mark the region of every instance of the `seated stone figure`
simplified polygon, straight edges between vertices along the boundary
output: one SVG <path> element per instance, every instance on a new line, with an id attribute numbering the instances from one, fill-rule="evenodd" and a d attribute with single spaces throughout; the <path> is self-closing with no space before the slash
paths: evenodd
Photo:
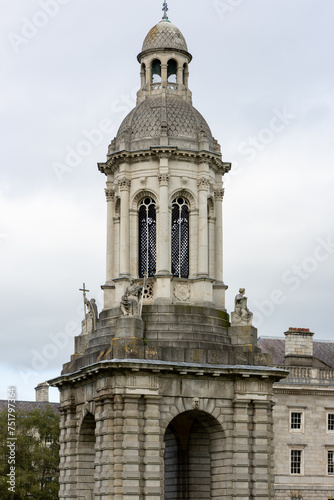
<path id="1" fill-rule="evenodd" d="M 245 288 L 240 288 L 239 293 L 235 298 L 235 310 L 231 314 L 231 326 L 248 326 L 252 325 L 253 315 L 249 310 L 247 306 L 247 297 L 244 296 L 245 292 Z"/>
<path id="2" fill-rule="evenodd" d="M 142 285 L 136 285 L 132 279 L 130 283 L 121 299 L 120 307 L 122 312 L 124 316 L 140 316 L 140 307 L 139 298 L 141 294 L 142 289 Z"/>

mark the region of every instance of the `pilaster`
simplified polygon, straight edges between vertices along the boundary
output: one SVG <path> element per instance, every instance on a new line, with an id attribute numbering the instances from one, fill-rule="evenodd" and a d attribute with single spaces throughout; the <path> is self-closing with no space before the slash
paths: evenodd
<path id="1" fill-rule="evenodd" d="M 114 466 L 113 470 L 114 480 L 114 496 L 113 500 L 124 500 L 123 491 L 123 423 L 123 397 L 120 395 L 116 395 L 114 399 Z"/>
<path id="2" fill-rule="evenodd" d="M 252 465 L 251 467 L 252 454 L 250 449 L 249 436 L 249 406 L 252 401 L 244 399 L 246 400 L 234 400 L 234 442 L 233 446 L 234 456 L 233 464 L 234 470 L 234 498 L 237 500 L 249 500 L 251 498 Z"/>
<path id="3" fill-rule="evenodd" d="M 112 397 L 108 398 L 103 398 L 100 400 L 101 408 L 101 412 L 99 418 L 101 423 L 97 427 L 99 434 L 96 438 L 101 440 L 101 444 L 99 449 L 100 455 L 99 487 L 100 496 L 98 497 L 102 500 L 114 500 L 114 474 L 110 472 L 114 470 L 115 466 L 114 447 L 114 422 L 113 399 Z"/>
<path id="4" fill-rule="evenodd" d="M 143 498 L 141 493 L 142 489 L 141 474 L 141 464 L 142 460 L 141 451 L 141 444 L 142 435 L 140 427 L 140 418 L 139 401 L 142 396 L 136 395 L 125 395 L 123 399 L 124 405 L 123 416 L 124 420 L 123 433 L 123 500 L 140 500 Z"/>
<path id="5" fill-rule="evenodd" d="M 144 459 L 144 479 L 145 483 L 144 492 L 144 496 L 145 500 L 161 500 L 163 489 L 163 470 L 164 466 L 163 461 L 163 454 L 162 445 L 163 437 L 161 436 L 160 419 L 160 406 L 161 396 L 145 396 L 146 407 L 145 410 L 145 424 Z"/>
<path id="6" fill-rule="evenodd" d="M 253 494 L 256 499 L 261 498 L 270 500 L 274 498 L 273 465 L 273 448 L 272 441 L 273 435 L 272 428 L 273 424 L 272 413 L 273 403 L 270 401 L 261 401 L 253 400 L 253 436 L 252 440 L 253 450 Z"/>
<path id="7" fill-rule="evenodd" d="M 70 405 L 65 407 L 61 408 L 61 423 L 60 446 L 60 488 L 59 497 L 65 500 L 71 499 L 72 500 L 77 499 L 77 441 L 78 439 L 75 406 Z"/>
<path id="8" fill-rule="evenodd" d="M 103 467 L 103 463 L 102 459 L 103 455 L 103 434 L 102 430 L 103 426 L 103 408 L 102 401 L 98 400 L 95 404 L 95 417 L 96 427 L 95 434 L 96 438 L 95 447 L 95 461 L 94 466 L 95 470 L 94 477 L 95 482 L 94 489 L 94 498 L 100 500 L 101 484 L 101 479 Z"/>

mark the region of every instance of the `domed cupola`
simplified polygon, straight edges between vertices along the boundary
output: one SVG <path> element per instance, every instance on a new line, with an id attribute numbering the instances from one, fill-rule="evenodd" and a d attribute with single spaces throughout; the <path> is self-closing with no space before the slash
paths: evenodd
<path id="1" fill-rule="evenodd" d="M 191 58 L 192 57 L 188 52 L 186 41 L 183 35 L 179 29 L 167 19 L 163 19 L 149 31 L 143 43 L 142 52 L 138 56 L 139 61 L 148 51 L 166 50 L 166 49 L 179 51 L 186 54 Z"/>
<path id="2" fill-rule="evenodd" d="M 204 118 L 192 105 L 192 95 L 188 85 L 189 72 L 188 67 L 192 57 L 188 50 L 186 41 L 180 30 L 170 22 L 167 16 L 167 5 L 165 1 L 163 9 L 164 13 L 163 19 L 151 29 L 145 38 L 141 52 L 138 56 L 138 60 L 141 65 L 141 87 L 137 95 L 137 105 L 124 120 L 119 129 L 116 137 L 109 147 L 109 155 L 123 151 L 137 151 L 158 146 L 171 146 L 190 151 L 207 151 L 211 153 L 220 155 L 220 146 L 213 137 L 210 129 Z"/>

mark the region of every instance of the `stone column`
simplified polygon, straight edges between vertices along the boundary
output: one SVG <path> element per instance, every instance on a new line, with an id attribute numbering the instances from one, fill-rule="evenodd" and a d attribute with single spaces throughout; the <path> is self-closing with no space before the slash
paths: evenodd
<path id="1" fill-rule="evenodd" d="M 114 277 L 114 257 L 113 253 L 114 235 L 114 219 L 115 197 L 115 191 L 112 189 L 106 189 L 105 191 L 107 203 L 107 242 L 106 265 L 106 283 L 110 282 Z"/>
<path id="2" fill-rule="evenodd" d="M 159 219 L 158 223 L 157 246 L 157 274 L 164 274 L 162 275 L 170 274 L 170 255 L 171 251 L 170 244 L 170 224 L 168 196 L 169 192 L 168 186 L 169 184 L 169 178 L 168 173 L 160 173 L 159 176 Z M 168 158 L 160 158 L 160 167 L 164 167 L 162 170 L 168 169 Z"/>
<path id="3" fill-rule="evenodd" d="M 141 74 L 140 72 L 141 78 L 141 89 L 144 89 L 146 82 L 146 65 L 144 69 L 142 65 L 141 67 Z"/>
<path id="4" fill-rule="evenodd" d="M 120 216 L 115 214 L 114 223 L 114 243 L 113 247 L 114 255 L 114 271 L 115 277 L 119 277 L 120 271 Z"/>
<path id="5" fill-rule="evenodd" d="M 215 278 L 216 273 L 215 272 L 216 267 L 215 240 L 215 219 L 212 215 L 208 214 L 208 240 L 209 252 L 208 256 L 209 260 L 209 274 L 210 278 Z"/>
<path id="6" fill-rule="evenodd" d="M 144 498 L 147 498 L 151 500 L 161 500 L 163 493 L 163 469 L 164 465 L 163 460 L 163 450 L 160 426 L 160 404 L 161 396 L 147 396 L 144 397 L 146 402 L 145 417 L 144 466 Z"/>
<path id="7" fill-rule="evenodd" d="M 180 89 L 181 85 L 182 87 L 183 81 L 183 63 L 179 61 L 178 60 L 177 75 L 177 83 Z"/>
<path id="8" fill-rule="evenodd" d="M 130 191 L 131 181 L 124 177 L 119 182 L 121 198 L 120 230 L 120 276 L 130 276 L 130 253 L 129 249 L 130 235 L 129 205 L 129 195 Z"/>
<path id="9" fill-rule="evenodd" d="M 73 500 L 77 498 L 77 442 L 78 438 L 77 431 L 77 425 L 75 411 L 76 409 L 74 405 L 61 408 L 61 422 L 60 426 L 61 430 L 60 439 L 60 487 L 59 498 L 63 500 L 69 499 Z"/>
<path id="10" fill-rule="evenodd" d="M 162 87 L 166 86 L 167 82 L 167 64 L 161 64 L 161 75 Z"/>
<path id="11" fill-rule="evenodd" d="M 190 209 L 189 214 L 189 233 L 190 237 L 189 254 L 189 278 L 196 278 L 198 273 L 198 227 L 199 213 L 198 209 Z"/>
<path id="12" fill-rule="evenodd" d="M 216 264 L 215 271 L 215 280 L 222 282 L 223 280 L 223 228 L 222 209 L 222 205 L 224 193 L 224 189 L 220 189 L 214 191 L 215 199 L 216 225 L 215 236 L 215 260 Z"/>
<path id="13" fill-rule="evenodd" d="M 149 86 L 149 89 L 151 89 L 152 77 L 151 63 L 146 65 L 146 82 Z"/>
<path id="14" fill-rule="evenodd" d="M 131 276 L 137 276 L 139 267 L 138 260 L 138 242 L 139 238 L 138 231 L 138 211 L 131 208 L 129 212 L 130 220 L 130 243 L 129 241 L 130 247 L 130 272 Z"/>
<path id="15" fill-rule="evenodd" d="M 207 205 L 208 201 L 207 196 L 209 182 L 206 178 L 202 177 L 198 182 L 199 198 L 199 227 L 198 250 L 198 275 L 204 277 L 208 277 L 208 220 Z"/>

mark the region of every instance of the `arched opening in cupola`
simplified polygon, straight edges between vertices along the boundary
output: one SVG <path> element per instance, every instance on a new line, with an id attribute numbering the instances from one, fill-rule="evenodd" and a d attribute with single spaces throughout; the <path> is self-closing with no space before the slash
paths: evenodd
<path id="1" fill-rule="evenodd" d="M 167 70 L 167 81 L 170 83 L 176 83 L 177 81 L 177 62 L 175 59 L 171 59 L 168 61 Z"/>
<path id="2" fill-rule="evenodd" d="M 161 81 L 161 61 L 158 59 L 153 59 L 151 67 L 152 83 L 160 83 Z"/>

